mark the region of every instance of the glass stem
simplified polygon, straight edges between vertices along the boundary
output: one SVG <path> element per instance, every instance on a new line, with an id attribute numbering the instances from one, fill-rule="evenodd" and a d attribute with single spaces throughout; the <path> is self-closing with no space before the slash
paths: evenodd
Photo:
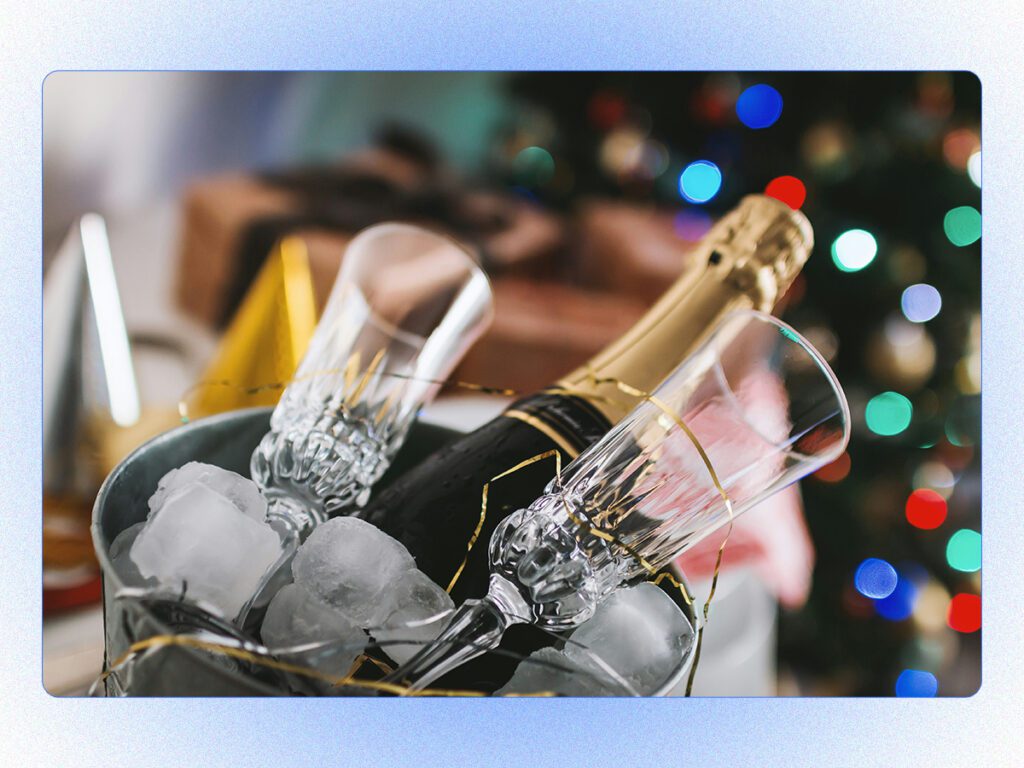
<path id="1" fill-rule="evenodd" d="M 322 522 L 325 516 L 312 510 L 294 499 L 284 496 L 272 496 L 268 501 L 267 521 L 281 537 L 281 554 L 277 561 L 267 570 L 250 599 L 244 604 L 235 619 L 236 625 L 246 628 L 251 615 L 254 619 L 262 619 L 261 612 L 280 588 L 290 581 L 290 564 L 296 553 L 298 548 L 315 526 Z"/>
<path id="2" fill-rule="evenodd" d="M 408 685 L 411 691 L 422 690 L 439 678 L 468 661 L 498 646 L 505 631 L 511 625 L 528 621 L 528 609 L 522 598 L 506 580 L 492 576 L 491 591 L 482 600 L 468 600 L 458 608 L 447 626 L 435 641 L 421 650 L 418 654 L 385 678 L 387 682 Z M 495 588 L 498 580 L 505 583 Z"/>

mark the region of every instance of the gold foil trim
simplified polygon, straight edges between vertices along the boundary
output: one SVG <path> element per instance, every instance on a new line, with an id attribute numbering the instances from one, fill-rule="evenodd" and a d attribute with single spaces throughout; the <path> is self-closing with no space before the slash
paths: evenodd
<path id="1" fill-rule="evenodd" d="M 503 416 L 521 421 L 536 429 L 548 437 L 557 445 L 568 454 L 571 459 L 576 457 L 579 452 L 551 425 L 545 422 L 541 419 L 528 413 L 514 409 L 503 412 Z"/>
<path id="2" fill-rule="evenodd" d="M 480 516 L 477 525 L 468 541 L 466 555 L 445 590 L 450 594 L 464 570 L 468 562 L 469 556 L 477 540 L 485 522 L 487 514 L 488 498 L 491 483 L 544 459 L 554 456 L 556 463 L 556 473 L 560 471 L 561 463 L 561 456 L 557 449 L 552 449 L 521 462 L 509 469 L 492 478 L 483 486 Z"/>

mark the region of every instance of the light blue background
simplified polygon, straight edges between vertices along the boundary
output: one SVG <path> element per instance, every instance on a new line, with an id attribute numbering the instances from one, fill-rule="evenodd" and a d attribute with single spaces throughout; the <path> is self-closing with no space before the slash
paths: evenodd
<path id="1" fill-rule="evenodd" d="M 3 3 L 0 139 L 4 186 L 0 201 L 0 389 L 3 399 L 0 464 L 5 526 L 0 534 L 4 572 L 0 587 L 0 683 L 2 687 L 0 755 L 9 751 L 18 765 L 368 765 L 404 763 L 418 766 L 480 764 L 623 766 L 689 764 L 704 766 L 1021 765 L 1022 616 L 1019 500 L 1024 497 L 1020 403 L 1022 231 L 1020 190 L 1024 172 L 1020 125 L 1024 102 L 1021 66 L 1024 4 L 945 2 L 898 4 L 891 2 L 672 2 L 485 0 L 470 2 L 334 2 L 133 3 L 134 10 L 96 9 L 94 2 L 36 3 Z M 984 681 L 980 694 L 964 700 L 450 700 L 57 700 L 43 692 L 40 668 L 40 123 L 41 83 L 50 70 L 83 68 L 574 69 L 971 69 L 983 81 L 984 209 Z"/>

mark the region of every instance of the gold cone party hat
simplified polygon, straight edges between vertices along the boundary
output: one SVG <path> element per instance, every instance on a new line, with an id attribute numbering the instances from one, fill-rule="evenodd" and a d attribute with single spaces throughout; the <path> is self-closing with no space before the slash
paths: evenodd
<path id="1" fill-rule="evenodd" d="M 293 376 L 315 330 L 317 318 L 312 278 L 305 244 L 300 238 L 290 237 L 282 240 L 271 253 L 246 295 L 225 333 L 213 362 L 206 371 L 188 407 L 189 416 L 202 416 L 234 409 L 276 404 L 287 381 Z"/>

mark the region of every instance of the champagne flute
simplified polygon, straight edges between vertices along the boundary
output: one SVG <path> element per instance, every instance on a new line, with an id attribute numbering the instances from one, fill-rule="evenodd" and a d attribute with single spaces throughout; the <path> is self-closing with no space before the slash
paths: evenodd
<path id="1" fill-rule="evenodd" d="M 352 512 L 367 501 L 372 485 L 381 477 L 400 447 L 419 408 L 432 399 L 459 360 L 490 323 L 493 314 L 492 295 L 488 279 L 470 253 L 451 239 L 414 225 L 387 223 L 366 228 L 350 242 L 327 304 L 302 362 L 271 416 L 270 429 L 251 456 L 251 475 L 269 501 L 268 520 L 282 536 L 283 553 L 236 619 L 242 625 L 252 609 L 268 601 L 298 547 L 316 525 L 333 516 Z"/>
<path id="2" fill-rule="evenodd" d="M 504 519 L 491 537 L 489 552 L 491 573 L 489 591 L 483 599 L 464 602 L 439 637 L 386 679 L 420 689 L 464 662 L 498 645 L 505 630 L 514 623 L 531 623 L 555 631 L 570 630 L 592 616 L 598 604 L 619 586 L 644 580 L 699 541 L 772 494 L 839 457 L 849 439 L 849 409 L 841 385 L 819 353 L 792 328 L 772 316 L 753 310 L 728 314 L 699 347 L 609 433 L 569 464 L 534 503 Z"/>

